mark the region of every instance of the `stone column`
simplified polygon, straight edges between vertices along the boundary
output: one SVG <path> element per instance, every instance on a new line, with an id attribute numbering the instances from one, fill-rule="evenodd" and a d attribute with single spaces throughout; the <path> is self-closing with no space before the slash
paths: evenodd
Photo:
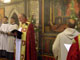
<path id="1" fill-rule="evenodd" d="M 25 13 L 28 18 L 29 13 L 29 9 L 28 11 L 29 7 L 28 4 L 29 6 L 29 0 L 24 0 L 25 5 L 24 3 Z"/>

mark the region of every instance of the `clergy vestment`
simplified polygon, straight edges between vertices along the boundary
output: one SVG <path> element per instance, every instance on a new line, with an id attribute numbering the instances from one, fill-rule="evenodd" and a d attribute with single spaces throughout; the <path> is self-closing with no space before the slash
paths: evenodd
<path id="1" fill-rule="evenodd" d="M 68 53 L 67 58 L 66 60 L 80 60 L 80 34 L 74 38 L 73 43 Z"/>
<path id="2" fill-rule="evenodd" d="M 8 35 L 8 42 L 7 40 L 8 44 L 7 54 L 7 58 L 10 60 L 13 60 L 14 54 L 14 41 L 17 40 L 13 37 L 15 36 Z M 18 29 L 18 25 L 16 24 L 9 24 L 8 32 L 10 33 L 12 31 L 16 29 L 17 30 Z"/>
<path id="3" fill-rule="evenodd" d="M 75 30 L 76 29 L 69 28 L 65 29 L 62 33 L 58 34 L 58 35 L 52 47 L 52 49 L 55 59 L 60 60 L 66 60 L 68 51 L 67 50 L 65 46 L 63 45 L 66 44 L 72 44 L 72 42 L 73 38 L 79 34 L 80 33 Z"/>
<path id="4" fill-rule="evenodd" d="M 8 43 L 6 42 L 8 42 L 7 38 L 8 36 L 6 34 L 0 33 L 0 57 L 6 57 L 7 53 L 6 52 L 8 48 Z M 0 32 L 1 31 L 5 33 L 7 33 L 8 32 L 9 24 L 2 24 L 0 28 Z"/>
<path id="5" fill-rule="evenodd" d="M 20 31 L 22 32 L 22 38 L 20 39 L 16 39 L 16 57 L 15 55 L 16 59 L 17 60 L 37 60 L 37 55 L 36 50 L 35 41 L 34 30 L 33 25 L 29 22 L 24 23 L 26 24 L 22 24 L 19 30 Z"/>

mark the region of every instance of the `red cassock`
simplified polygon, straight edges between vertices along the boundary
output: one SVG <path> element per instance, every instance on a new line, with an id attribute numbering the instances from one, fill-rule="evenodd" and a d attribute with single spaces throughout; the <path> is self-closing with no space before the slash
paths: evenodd
<path id="1" fill-rule="evenodd" d="M 27 32 L 26 43 L 27 43 L 26 46 L 26 60 L 37 60 L 37 53 L 35 47 L 35 38 L 34 31 L 33 24 L 30 24 Z"/>
<path id="2" fill-rule="evenodd" d="M 75 41 L 72 45 L 69 51 L 67 56 L 67 60 L 80 60 L 80 54 L 79 41 L 79 36 L 78 36 L 74 38 Z"/>

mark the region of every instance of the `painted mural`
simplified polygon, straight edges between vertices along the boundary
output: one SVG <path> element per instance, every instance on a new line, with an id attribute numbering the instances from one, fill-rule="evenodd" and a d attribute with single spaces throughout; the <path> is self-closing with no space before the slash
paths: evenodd
<path id="1" fill-rule="evenodd" d="M 50 3 L 50 26 L 51 26 L 51 30 L 55 32 L 62 32 L 67 26 L 66 24 L 67 24 L 68 19 L 73 18 L 73 19 L 78 20 L 79 19 L 78 14 L 79 14 L 79 6 L 78 6 L 78 3 L 77 0 L 71 0 L 72 1 L 62 0 L 62 1 L 58 0 L 56 2 L 55 0 L 51 1 L 51 3 Z M 79 26 L 76 26 L 77 29 L 79 28 Z M 52 2 L 53 2 L 53 3 Z"/>
<path id="2" fill-rule="evenodd" d="M 41 28 L 40 33 L 40 37 L 41 37 L 39 41 L 40 45 L 39 43 L 39 52 L 40 58 L 45 56 L 49 58 L 49 57 L 52 58 L 53 58 L 52 49 L 52 44 L 53 44 L 58 33 L 63 32 L 61 31 L 65 31 L 63 30 L 68 26 L 66 25 L 68 20 L 71 18 L 76 19 L 74 20 L 79 21 L 80 17 L 80 11 L 79 13 L 80 8 L 79 4 L 80 6 L 80 0 L 41 0 L 39 1 L 40 3 L 40 7 L 39 5 L 40 9 L 40 14 L 39 12 L 40 18 L 39 17 L 40 22 L 39 20 L 40 26 L 40 30 Z M 75 28 L 78 29 L 80 29 L 80 22 L 78 22 Z M 47 58 L 43 59 L 43 60 L 47 60 L 45 59 Z"/>

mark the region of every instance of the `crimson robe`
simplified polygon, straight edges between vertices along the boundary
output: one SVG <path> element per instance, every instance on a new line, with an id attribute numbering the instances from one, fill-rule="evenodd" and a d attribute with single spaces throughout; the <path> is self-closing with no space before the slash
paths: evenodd
<path id="1" fill-rule="evenodd" d="M 28 28 L 26 40 L 26 60 L 37 60 L 37 55 L 35 43 L 35 38 L 33 25 L 34 24 L 30 24 Z"/>
<path id="2" fill-rule="evenodd" d="M 70 48 L 70 49 L 67 56 L 67 60 L 80 60 L 80 53 L 79 42 L 79 38 L 78 37 L 80 36 L 78 36 L 74 38 L 75 41 Z"/>

